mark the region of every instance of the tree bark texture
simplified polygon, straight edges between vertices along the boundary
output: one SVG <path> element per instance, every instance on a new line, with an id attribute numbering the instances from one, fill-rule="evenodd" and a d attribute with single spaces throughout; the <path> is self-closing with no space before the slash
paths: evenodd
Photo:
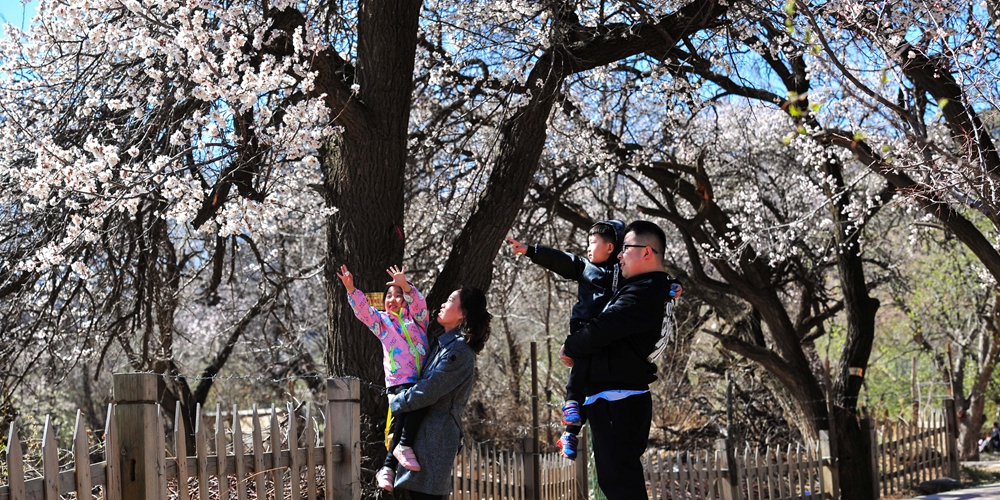
<path id="1" fill-rule="evenodd" d="M 368 416 L 362 433 L 367 467 L 384 457 L 385 449 L 377 443 L 387 406 L 387 400 L 380 390 L 384 383 L 381 342 L 353 315 L 346 298 L 346 292 L 336 274 L 343 263 L 355 274 L 355 287 L 366 292 L 384 292 L 387 279 L 385 271 L 390 265 L 402 263 L 405 241 L 403 232 L 404 202 L 404 170 L 407 153 L 407 130 L 410 110 L 418 23 L 422 2 L 418 0 L 399 1 L 362 1 L 359 6 L 357 67 L 355 81 L 360 87 L 355 97 L 335 104 L 344 106 L 335 123 L 343 127 L 342 135 L 327 140 L 321 161 L 324 174 L 324 193 L 327 204 L 339 210 L 329 217 L 327 225 L 327 259 L 324 270 L 324 281 L 327 293 L 328 335 L 325 363 L 329 376 L 355 376 L 362 380 L 362 414 Z M 324 74 L 325 86 L 333 86 L 339 75 Z"/>

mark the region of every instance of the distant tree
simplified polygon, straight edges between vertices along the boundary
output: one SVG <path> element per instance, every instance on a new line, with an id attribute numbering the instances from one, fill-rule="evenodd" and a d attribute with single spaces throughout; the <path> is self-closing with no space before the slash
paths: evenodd
<path id="1" fill-rule="evenodd" d="M 929 357 L 939 379 L 959 407 L 959 451 L 963 459 L 975 460 L 978 456 L 978 439 L 982 437 L 981 430 L 986 420 L 985 410 L 990 382 L 994 380 L 995 366 L 1000 355 L 1000 319 L 997 308 L 999 299 L 993 286 L 985 285 L 980 274 L 984 272 L 975 256 L 953 238 L 935 238 L 935 233 L 930 233 L 917 240 L 912 261 L 901 266 L 907 279 L 893 282 L 893 303 L 906 315 L 906 326 L 914 346 Z"/>

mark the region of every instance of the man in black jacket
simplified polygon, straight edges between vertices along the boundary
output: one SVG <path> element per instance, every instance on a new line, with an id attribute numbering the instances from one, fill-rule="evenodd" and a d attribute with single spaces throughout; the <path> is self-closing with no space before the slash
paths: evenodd
<path id="1" fill-rule="evenodd" d="M 564 352 L 569 358 L 590 357 L 585 404 L 591 427 L 596 470 L 600 487 L 609 500 L 631 500 L 647 498 L 641 460 L 646 447 L 651 423 L 652 407 L 649 384 L 656 380 L 656 366 L 653 362 L 660 353 L 669 331 L 669 320 L 664 313 L 671 303 L 671 287 L 675 282 L 663 269 L 665 234 L 657 225 L 647 221 L 634 221 L 626 228 L 623 245 L 618 258 L 623 279 L 605 309 L 584 327 L 565 340 Z"/>

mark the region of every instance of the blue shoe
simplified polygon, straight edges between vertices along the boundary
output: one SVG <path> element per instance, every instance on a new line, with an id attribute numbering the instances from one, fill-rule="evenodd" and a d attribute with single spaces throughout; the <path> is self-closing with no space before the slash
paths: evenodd
<path id="1" fill-rule="evenodd" d="M 568 432 L 564 432 L 559 440 L 560 454 L 569 459 L 574 461 L 577 456 L 577 450 L 578 440 L 577 436 Z"/>
<path id="2" fill-rule="evenodd" d="M 571 425 L 578 426 L 582 425 L 582 421 L 579 409 L 579 404 L 575 401 L 570 400 L 565 403 L 562 408 L 563 416 L 563 425 Z"/>

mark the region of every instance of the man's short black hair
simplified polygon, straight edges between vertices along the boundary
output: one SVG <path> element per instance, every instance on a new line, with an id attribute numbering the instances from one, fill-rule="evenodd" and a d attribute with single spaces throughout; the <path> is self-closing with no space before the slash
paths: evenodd
<path id="1" fill-rule="evenodd" d="M 587 235 L 598 235 L 606 243 L 611 243 L 617 246 L 617 239 L 618 237 L 614 227 L 607 223 L 599 222 L 591 227 Z"/>
<path id="2" fill-rule="evenodd" d="M 666 245 L 666 239 L 664 231 L 657 225 L 649 221 L 641 220 L 637 220 L 630 223 L 625 229 L 625 234 L 632 232 L 638 238 L 653 248 L 654 252 L 662 256 Z"/>

